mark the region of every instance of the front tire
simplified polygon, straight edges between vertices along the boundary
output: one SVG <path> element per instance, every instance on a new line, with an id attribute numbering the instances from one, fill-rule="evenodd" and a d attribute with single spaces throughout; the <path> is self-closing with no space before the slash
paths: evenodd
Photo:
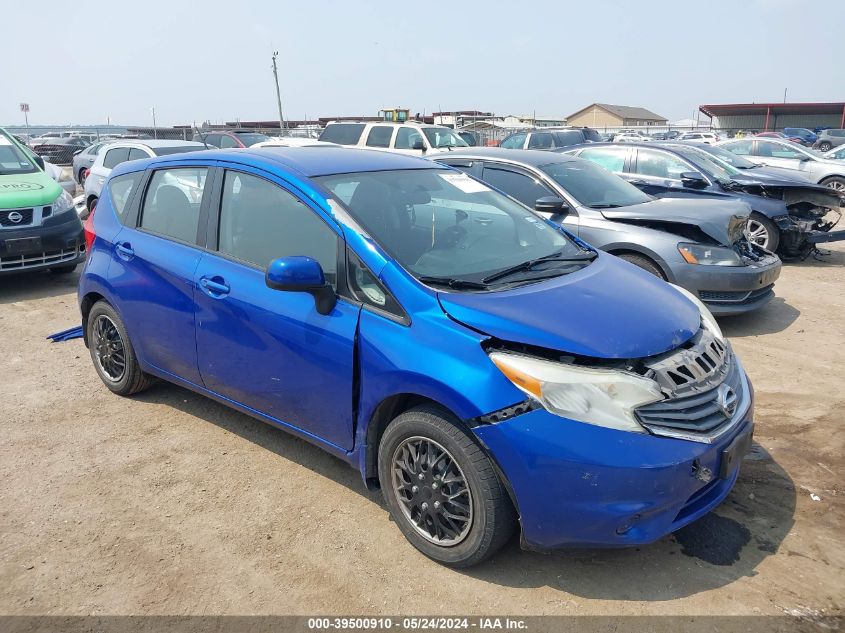
<path id="1" fill-rule="evenodd" d="M 845 178 L 837 176 L 832 177 L 828 178 L 821 181 L 820 184 L 829 188 L 833 189 L 841 194 L 845 194 Z"/>
<path id="2" fill-rule="evenodd" d="M 78 182 L 80 186 L 84 186 L 85 182 L 85 173 L 86 169 L 84 168 L 79 170 L 78 175 Z"/>
<path id="3" fill-rule="evenodd" d="M 514 531 L 516 514 L 490 459 L 444 411 L 432 406 L 422 406 L 403 413 L 389 424 L 379 444 L 378 465 L 381 488 L 392 517 L 411 544 L 428 557 L 445 565 L 456 567 L 470 567 L 490 557 L 506 543 Z"/>
<path id="4" fill-rule="evenodd" d="M 757 212 L 752 212 L 746 227 L 745 236 L 749 241 L 770 251 L 775 252 L 779 245 L 780 238 L 779 231 L 775 224 L 767 217 Z"/>
<path id="5" fill-rule="evenodd" d="M 652 260 L 648 257 L 632 253 L 621 253 L 619 257 L 624 260 L 637 266 L 663 280 L 666 281 L 667 279 L 661 268 Z"/>
<path id="6" fill-rule="evenodd" d="M 832 149 L 832 144 L 828 142 L 823 142 L 819 145 L 818 149 L 822 152 L 826 152 Z"/>
<path id="7" fill-rule="evenodd" d="M 94 366 L 103 383 L 113 392 L 119 395 L 128 396 L 145 390 L 154 382 L 153 378 L 142 371 L 122 320 L 114 308 L 105 301 L 99 301 L 92 307 L 87 320 L 87 339 L 89 349 Z"/>

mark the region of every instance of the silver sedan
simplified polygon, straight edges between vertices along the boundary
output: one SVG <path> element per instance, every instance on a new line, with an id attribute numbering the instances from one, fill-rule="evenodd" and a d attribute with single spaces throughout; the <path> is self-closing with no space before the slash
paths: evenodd
<path id="1" fill-rule="evenodd" d="M 745 138 L 720 142 L 716 144 L 757 164 L 798 170 L 807 176 L 811 182 L 826 186 L 841 192 L 845 192 L 845 162 L 828 158 L 819 152 L 788 141 L 771 138 Z"/>

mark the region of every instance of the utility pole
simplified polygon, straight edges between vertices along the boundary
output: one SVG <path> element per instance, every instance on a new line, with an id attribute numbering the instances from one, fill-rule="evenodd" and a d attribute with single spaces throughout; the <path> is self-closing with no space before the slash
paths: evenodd
<path id="1" fill-rule="evenodd" d="M 154 136 L 157 140 L 157 131 L 155 115 L 155 108 L 153 107 L 152 106 L 151 111 L 153 124 Z"/>
<path id="2" fill-rule="evenodd" d="M 786 103 L 787 99 L 787 88 L 785 88 L 784 91 L 783 103 Z"/>
<path id="3" fill-rule="evenodd" d="M 281 101 L 277 67 L 277 58 L 279 54 L 278 50 L 273 52 L 272 59 L 272 67 L 275 80 L 275 84 L 279 114 L 280 127 L 280 131 L 285 128 Z"/>

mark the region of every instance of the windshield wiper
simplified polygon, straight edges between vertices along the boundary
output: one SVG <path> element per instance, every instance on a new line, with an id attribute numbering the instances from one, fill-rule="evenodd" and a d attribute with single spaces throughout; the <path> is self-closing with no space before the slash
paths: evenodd
<path id="1" fill-rule="evenodd" d="M 453 289 L 487 289 L 487 283 L 460 279 L 444 277 L 428 276 L 421 276 L 417 278 L 420 282 L 427 284 L 444 286 Z"/>
<path id="2" fill-rule="evenodd" d="M 597 254 L 594 252 L 585 251 L 584 255 L 566 257 L 560 256 L 560 252 L 521 263 L 488 276 L 480 280 L 485 284 L 504 278 L 512 274 L 525 271 L 530 271 L 537 264 L 548 262 L 568 262 L 572 263 L 579 262 L 589 262 L 596 258 Z"/>

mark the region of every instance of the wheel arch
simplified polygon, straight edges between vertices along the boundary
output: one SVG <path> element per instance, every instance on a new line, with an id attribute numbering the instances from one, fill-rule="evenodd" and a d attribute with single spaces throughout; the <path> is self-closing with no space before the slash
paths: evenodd
<path id="1" fill-rule="evenodd" d="M 379 488 L 378 471 L 378 450 L 381 438 L 389 423 L 398 416 L 405 412 L 420 406 L 431 406 L 440 410 L 448 417 L 460 424 L 458 415 L 441 403 L 429 397 L 416 393 L 407 392 L 394 394 L 386 397 L 376 406 L 367 423 L 364 435 L 365 439 L 365 449 L 362 455 L 362 473 L 367 488 L 373 490 Z"/>
<path id="2" fill-rule="evenodd" d="M 88 319 L 90 312 L 94 305 L 99 301 L 104 301 L 108 302 L 105 296 L 96 291 L 92 291 L 83 296 L 80 302 L 80 307 L 82 319 L 83 339 L 85 345 L 87 348 L 89 344 L 87 331 Z"/>
<path id="3" fill-rule="evenodd" d="M 662 258 L 653 251 L 649 249 L 636 244 L 613 244 L 601 248 L 614 256 L 619 256 L 625 254 L 635 255 L 648 258 L 661 270 L 665 278 L 672 283 L 676 278 L 670 267 Z"/>

